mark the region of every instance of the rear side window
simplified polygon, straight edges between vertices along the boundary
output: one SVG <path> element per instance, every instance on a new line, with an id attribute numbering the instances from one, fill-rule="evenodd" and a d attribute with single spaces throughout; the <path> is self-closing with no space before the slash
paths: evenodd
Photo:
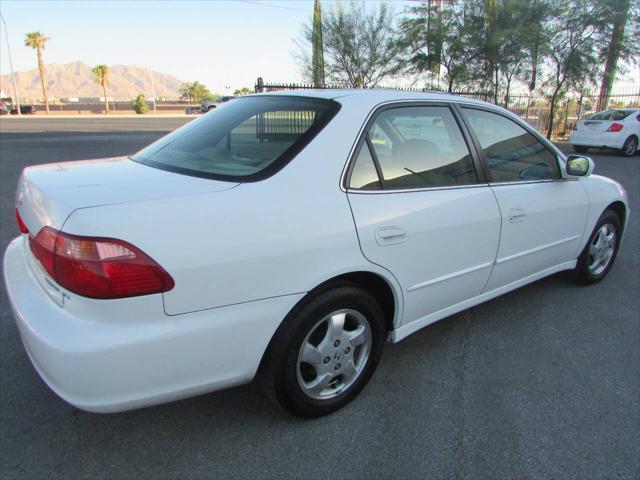
<path id="1" fill-rule="evenodd" d="M 597 120 L 616 121 L 623 120 L 632 113 L 630 110 L 610 110 L 597 113 L 588 118 L 588 120 Z"/>
<path id="2" fill-rule="evenodd" d="M 556 157 L 542 142 L 515 122 L 501 115 L 481 110 L 469 108 L 463 108 L 464 113 L 481 146 L 482 154 L 490 173 L 493 182 L 511 182 L 556 179 L 560 178 L 560 173 Z"/>
<path id="3" fill-rule="evenodd" d="M 449 108 L 444 106 L 392 107 L 381 112 L 371 126 L 352 171 L 350 188 L 371 189 L 382 185 L 382 189 L 405 189 L 443 187 L 478 183 L 474 164 L 468 148 L 458 125 Z M 382 179 L 371 165 L 377 162 Z M 367 154 L 368 146 L 371 151 Z"/>
<path id="4" fill-rule="evenodd" d="M 132 156 L 132 160 L 154 167 L 195 176 L 233 181 L 256 181 L 267 177 L 278 171 L 308 144 L 313 138 L 331 119 L 339 109 L 339 105 L 333 101 L 312 98 L 277 96 L 258 96 L 237 99 L 221 106 L 211 112 L 166 136 Z"/>

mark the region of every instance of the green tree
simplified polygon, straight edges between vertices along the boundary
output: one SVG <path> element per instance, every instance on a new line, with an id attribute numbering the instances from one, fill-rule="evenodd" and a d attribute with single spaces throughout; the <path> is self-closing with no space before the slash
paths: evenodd
<path id="1" fill-rule="evenodd" d="M 198 103 L 204 100 L 211 100 L 215 99 L 219 95 L 212 94 L 206 86 L 197 81 L 192 82 L 188 82 L 183 84 L 180 90 L 181 98 L 187 99 L 189 103 L 193 102 Z"/>
<path id="2" fill-rule="evenodd" d="M 402 70 L 401 49 L 393 11 L 383 2 L 374 9 L 369 9 L 359 2 L 351 2 L 347 11 L 340 2 L 322 17 L 322 26 L 325 74 L 333 82 L 344 83 L 351 87 L 375 87 L 382 81 L 397 74 Z M 313 62 L 309 52 L 313 43 L 313 20 L 310 24 L 303 24 L 301 38 L 296 42 L 301 49 L 301 53 L 296 58 L 302 68 L 303 75 L 313 81 Z"/>
<path id="3" fill-rule="evenodd" d="M 421 4 L 407 8 L 406 15 L 401 22 L 402 37 L 400 41 L 406 56 L 406 72 L 419 74 L 427 72 L 438 74 L 443 73 L 449 93 L 463 85 L 467 85 L 474 79 L 474 72 L 478 70 L 479 50 L 472 40 L 475 27 L 471 22 L 470 6 L 468 2 L 445 4 L 441 8 L 435 8 L 431 2 L 422 2 Z"/>
<path id="4" fill-rule="evenodd" d="M 493 98 L 494 103 L 500 103 L 500 99 L 504 94 L 504 103 L 508 104 L 511 85 L 516 78 L 523 79 L 530 41 L 527 33 L 531 19 L 528 12 L 531 7 L 529 3 L 516 0 L 470 0 L 465 3 L 468 10 L 469 34 L 466 38 L 464 48 L 475 50 L 481 67 L 473 69 L 476 74 L 474 79 L 481 87 L 490 91 Z"/>
<path id="5" fill-rule="evenodd" d="M 619 59 L 630 61 L 636 60 L 640 53 L 640 42 L 637 38 L 640 34 L 640 8 L 637 0 L 598 0 L 595 5 L 599 8 L 598 16 L 599 22 L 598 27 L 601 40 L 601 55 L 606 61 L 600 82 L 600 89 L 597 110 L 603 110 L 607 109 L 612 86 L 618 69 Z"/>
<path id="6" fill-rule="evenodd" d="M 528 54 L 525 60 L 525 71 L 528 70 L 526 74 L 527 85 L 530 93 L 536 89 L 542 58 L 546 55 L 548 44 L 548 36 L 545 27 L 551 14 L 550 6 L 546 0 L 534 0 L 528 5 L 526 26 L 523 31 L 525 37 L 528 41 L 525 48 Z"/>
<path id="7" fill-rule="evenodd" d="M 255 92 L 251 89 L 247 87 L 242 87 L 241 89 L 237 89 L 234 91 L 234 95 L 237 96 L 248 95 L 253 93 Z"/>
<path id="8" fill-rule="evenodd" d="M 555 0 L 553 6 L 553 13 L 549 22 L 549 50 L 547 54 L 549 69 L 547 74 L 546 85 L 549 90 L 550 114 L 546 135 L 550 139 L 553 129 L 557 104 L 563 97 L 569 89 L 595 79 L 599 64 L 594 19 L 596 19 L 596 8 L 585 0 Z"/>
<path id="9" fill-rule="evenodd" d="M 313 82 L 315 88 L 321 88 L 325 85 L 324 70 L 324 59 L 322 29 L 322 17 L 320 0 L 315 0 L 314 3 L 313 24 L 312 33 L 312 60 Z"/>
<path id="10" fill-rule="evenodd" d="M 496 104 L 502 90 L 504 97 L 504 105 L 508 107 L 511 87 L 514 80 L 518 78 L 524 79 L 525 67 L 529 52 L 528 47 L 532 30 L 536 28 L 535 20 L 529 13 L 530 5 L 524 2 L 513 0 L 502 0 L 499 4 L 495 16 L 496 26 L 493 33 L 493 39 L 496 44 L 494 48 L 496 69 L 499 77 L 494 83 Z"/>
<path id="11" fill-rule="evenodd" d="M 102 86 L 105 106 L 105 113 L 108 114 L 109 112 L 109 107 L 107 91 L 107 86 L 109 82 L 109 66 L 102 64 L 95 66 L 92 70 L 93 80 Z"/>
<path id="12" fill-rule="evenodd" d="M 149 107 L 146 100 L 145 95 L 141 93 L 130 103 L 134 111 L 138 114 L 143 114 L 149 111 Z"/>
<path id="13" fill-rule="evenodd" d="M 45 108 L 47 115 L 49 112 L 49 105 L 48 98 L 45 86 L 45 71 L 42 56 L 42 51 L 44 50 L 46 42 L 50 40 L 50 38 L 41 34 L 42 33 L 36 31 L 25 34 L 25 46 L 35 49 L 37 53 L 37 58 L 41 84 L 45 104 Z"/>

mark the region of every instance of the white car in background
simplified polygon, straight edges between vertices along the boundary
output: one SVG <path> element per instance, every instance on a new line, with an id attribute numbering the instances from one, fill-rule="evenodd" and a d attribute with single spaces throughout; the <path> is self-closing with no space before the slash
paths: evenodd
<path id="1" fill-rule="evenodd" d="M 59 396 L 79 408 L 95 412 L 114 412 L 173 400 L 252 381 L 257 372 L 285 409 L 298 416 L 315 417 L 331 413 L 352 400 L 372 377 L 386 341 L 397 342 L 429 324 L 554 273 L 570 269 L 584 285 L 602 281 L 613 265 L 629 214 L 626 193 L 617 182 L 594 174 L 591 158 L 565 155 L 507 109 L 452 95 L 386 91 L 330 90 L 246 96 L 233 100 L 155 142 L 133 156 L 27 167 L 19 180 L 15 213 L 21 234 L 6 248 L 4 274 L 8 297 L 26 350 L 39 375 Z"/>
<path id="2" fill-rule="evenodd" d="M 640 109 L 615 109 L 596 113 L 582 120 L 578 120 L 574 125 L 571 133 L 569 142 L 577 153 L 586 153 L 589 148 L 610 148 L 619 150 L 624 156 L 632 156 L 638 150 L 640 135 Z"/>

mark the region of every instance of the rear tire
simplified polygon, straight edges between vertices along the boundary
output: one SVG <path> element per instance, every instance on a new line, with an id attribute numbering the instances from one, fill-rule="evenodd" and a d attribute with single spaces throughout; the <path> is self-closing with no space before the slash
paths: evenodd
<path id="1" fill-rule="evenodd" d="M 588 147 L 577 145 L 573 145 L 573 150 L 577 153 L 583 154 L 587 152 L 588 151 Z"/>
<path id="2" fill-rule="evenodd" d="M 583 251 L 578 259 L 575 271 L 577 279 L 581 284 L 588 285 L 597 283 L 604 279 L 610 270 L 616 258 L 620 241 L 620 236 L 622 231 L 621 222 L 617 214 L 610 210 L 606 210 L 601 216 L 596 225 Z"/>
<path id="3" fill-rule="evenodd" d="M 621 150 L 622 155 L 626 157 L 630 157 L 634 155 L 638 147 L 638 138 L 634 135 L 627 138 Z"/>
<path id="4" fill-rule="evenodd" d="M 366 385 L 375 371 L 383 350 L 386 332 L 383 313 L 378 303 L 372 295 L 355 285 L 343 284 L 324 291 L 295 308 L 285 319 L 277 331 L 270 345 L 261 369 L 260 376 L 269 397 L 276 400 L 289 414 L 307 418 L 315 418 L 332 413 L 350 403 Z"/>

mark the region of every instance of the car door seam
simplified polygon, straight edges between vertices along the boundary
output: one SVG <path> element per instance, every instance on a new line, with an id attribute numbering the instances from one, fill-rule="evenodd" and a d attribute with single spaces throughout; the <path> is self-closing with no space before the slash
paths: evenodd
<path id="1" fill-rule="evenodd" d="M 396 282 L 399 287 L 398 291 L 400 298 L 398 299 L 401 310 L 396 318 L 397 322 L 394 322 L 394 330 L 402 325 L 402 318 L 404 314 L 404 294 L 402 286 L 399 280 L 394 273 L 384 266 L 370 260 L 364 252 L 360 238 L 360 234 L 358 230 L 354 212 L 348 194 L 344 193 L 353 222 L 354 230 L 355 231 L 359 249 L 364 259 L 368 262 L 381 268 L 389 274 Z"/>

